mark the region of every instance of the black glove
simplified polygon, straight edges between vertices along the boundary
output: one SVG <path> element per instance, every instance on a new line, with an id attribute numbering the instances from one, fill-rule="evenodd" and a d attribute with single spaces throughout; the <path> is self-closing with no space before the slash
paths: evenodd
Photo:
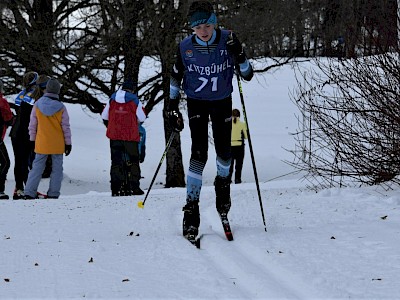
<path id="1" fill-rule="evenodd" d="M 30 141 L 30 147 L 31 151 L 33 151 L 34 153 L 35 147 L 35 141 Z"/>
<path id="2" fill-rule="evenodd" d="M 232 31 L 228 37 L 226 44 L 226 45 L 228 52 L 234 56 L 235 62 L 239 63 L 240 64 L 244 62 L 245 62 L 246 57 L 245 56 L 243 48 L 240 42 L 237 38 L 235 34 L 234 36 Z"/>
<path id="3" fill-rule="evenodd" d="M 181 113 L 180 112 L 178 107 L 180 98 L 176 99 L 170 99 L 169 104 L 168 110 L 167 112 L 169 120 L 169 123 L 173 130 L 177 132 L 181 132 L 183 130 L 184 126 L 183 118 Z"/>
<path id="4" fill-rule="evenodd" d="M 173 130 L 177 132 L 181 132 L 183 130 L 184 126 L 183 118 L 182 115 L 179 110 L 170 110 L 172 111 L 168 111 L 168 113 L 169 123 Z"/>
<path id="5" fill-rule="evenodd" d="M 103 123 L 107 128 L 108 126 L 108 120 L 103 119 Z"/>
<path id="6" fill-rule="evenodd" d="M 67 156 L 71 153 L 72 147 L 72 145 L 69 145 L 65 144 L 65 155 Z"/>

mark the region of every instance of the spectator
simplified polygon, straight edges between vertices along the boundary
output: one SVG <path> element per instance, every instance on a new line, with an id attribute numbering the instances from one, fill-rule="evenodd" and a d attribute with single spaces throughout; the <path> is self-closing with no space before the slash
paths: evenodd
<path id="1" fill-rule="evenodd" d="M 27 180 L 29 169 L 29 161 L 31 154 L 31 150 L 29 141 L 28 126 L 30 118 L 31 106 L 33 105 L 34 101 L 32 94 L 36 85 L 36 82 L 39 76 L 35 71 L 29 71 L 23 77 L 23 90 L 18 95 L 15 100 L 16 110 L 15 108 L 16 116 L 15 121 L 11 130 L 10 133 L 14 155 L 14 169 L 15 187 L 13 195 L 13 199 L 15 200 L 24 198 L 24 186 Z"/>
<path id="2" fill-rule="evenodd" d="M 53 78 L 48 81 L 44 95 L 35 102 L 30 116 L 29 131 L 31 145 L 35 152 L 35 157 L 26 185 L 24 199 L 33 199 L 37 198 L 37 190 L 44 170 L 46 165 L 46 161 L 49 154 L 52 158 L 52 170 L 47 194 L 47 198 L 57 199 L 60 195 L 60 191 L 63 177 L 63 153 L 68 156 L 72 150 L 70 125 L 68 112 L 64 104 L 60 102 L 59 93 L 60 95 L 60 84 L 58 80 Z"/>
<path id="3" fill-rule="evenodd" d="M 245 151 L 245 145 L 244 140 L 247 139 L 247 131 L 245 123 L 240 121 L 240 111 L 237 109 L 233 109 L 232 114 L 232 123 L 231 146 L 231 153 L 232 157 L 231 162 L 229 174 L 229 178 L 231 179 L 233 174 L 233 170 L 235 167 L 235 172 L 234 181 L 236 185 L 242 182 L 241 176 L 242 174 L 242 170 Z"/>
<path id="4" fill-rule="evenodd" d="M 140 189 L 140 177 L 139 154 L 138 144 L 140 140 L 139 131 L 139 123 L 144 121 L 146 117 L 142 105 L 135 92 L 136 85 L 131 79 L 127 79 L 123 84 L 121 89 L 112 94 L 102 113 L 103 122 L 107 127 L 106 135 L 110 140 L 111 164 L 110 174 L 111 180 L 111 190 L 112 196 L 141 195 L 145 193 Z"/>

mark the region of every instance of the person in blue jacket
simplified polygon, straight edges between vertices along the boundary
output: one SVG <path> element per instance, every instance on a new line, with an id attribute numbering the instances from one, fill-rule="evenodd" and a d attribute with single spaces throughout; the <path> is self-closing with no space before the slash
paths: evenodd
<path id="1" fill-rule="evenodd" d="M 217 28 L 217 18 L 214 12 L 212 4 L 208 1 L 194 1 L 190 6 L 188 16 L 190 26 L 195 33 L 179 43 L 175 62 L 171 73 L 170 84 L 170 95 L 168 112 L 170 124 L 174 130 L 178 132 L 182 130 L 184 126 L 182 115 L 179 111 L 179 104 L 181 85 L 187 97 L 187 105 L 189 125 L 191 133 L 191 154 L 187 176 L 187 183 L 186 204 L 183 208 L 183 235 L 191 241 L 197 236 L 200 223 L 199 203 L 202 184 L 202 175 L 208 156 L 208 145 L 209 141 L 208 130 L 209 119 L 211 122 L 216 154 L 216 160 L 217 174 L 214 182 L 216 197 L 216 208 L 222 220 L 227 220 L 227 215 L 231 207 L 229 170 L 231 162 L 231 124 L 233 77 L 236 66 L 241 77 L 246 80 L 250 80 L 253 75 L 253 69 L 246 56 L 242 46 L 235 33 Z"/>

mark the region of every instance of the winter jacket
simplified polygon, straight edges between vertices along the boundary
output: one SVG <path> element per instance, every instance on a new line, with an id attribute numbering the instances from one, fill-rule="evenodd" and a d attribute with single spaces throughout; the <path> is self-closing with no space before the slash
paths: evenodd
<path id="1" fill-rule="evenodd" d="M 232 119 L 232 125 L 231 142 L 231 146 L 240 146 L 244 145 L 244 139 L 247 139 L 247 131 L 245 123 L 240 121 L 240 119 L 236 119 L 236 124 Z"/>
<path id="2" fill-rule="evenodd" d="M 19 140 L 21 139 L 27 141 L 29 138 L 27 129 L 29 123 L 31 110 L 33 105 L 35 101 L 32 97 L 32 94 L 34 90 L 32 87 L 29 91 L 23 90 L 19 93 L 15 100 L 16 109 L 15 107 L 16 115 L 15 120 L 12 128 L 10 132 L 11 137 Z"/>
<path id="3" fill-rule="evenodd" d="M 221 100 L 227 98 L 231 93 L 233 89 L 232 80 L 234 69 L 232 55 L 227 51 L 226 44 L 228 36 L 232 33 L 220 29 L 216 29 L 213 34 L 212 38 L 207 42 L 202 41 L 194 34 L 183 40 L 178 47 L 175 62 L 171 71 L 170 90 L 170 99 L 178 99 L 180 93 L 182 80 L 183 82 L 183 89 L 189 98 L 203 100 Z M 242 78 L 247 81 L 251 80 L 253 76 L 253 69 L 246 57 L 244 62 L 239 64 L 239 73 Z M 234 40 L 238 38 L 233 33 Z"/>
<path id="4" fill-rule="evenodd" d="M 12 125 L 13 117 L 13 115 L 11 111 L 9 103 L 7 101 L 4 97 L 2 93 L 0 93 L 0 127 L 1 141 L 3 141 L 8 126 Z"/>
<path id="5" fill-rule="evenodd" d="M 29 130 L 30 140 L 35 142 L 35 152 L 41 154 L 63 154 L 65 151 L 65 145 L 71 145 L 71 133 L 68 113 L 66 107 L 58 99 L 58 95 L 49 93 L 45 93 L 34 105 L 30 117 Z"/>
<path id="6" fill-rule="evenodd" d="M 108 122 L 106 135 L 109 139 L 113 140 L 132 141 L 139 142 L 140 138 L 139 136 L 138 123 L 144 121 L 146 117 L 142 106 L 136 94 L 122 90 L 118 90 L 117 92 L 113 93 L 109 101 L 106 105 L 102 113 L 102 117 L 106 124 Z"/>

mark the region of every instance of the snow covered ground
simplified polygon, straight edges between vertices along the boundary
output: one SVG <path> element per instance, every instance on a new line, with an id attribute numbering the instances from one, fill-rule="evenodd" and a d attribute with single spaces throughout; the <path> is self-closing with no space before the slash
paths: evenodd
<path id="1" fill-rule="evenodd" d="M 109 189 L 109 171 L 110 161 L 109 146 L 100 117 L 89 114 L 76 105 L 68 105 L 71 120 L 73 146 L 71 155 L 64 159 L 64 177 L 60 200 L 0 201 L 0 299 L 40 299 L 93 298 L 114 299 L 118 298 L 143 299 L 398 299 L 400 295 L 400 189 L 386 190 L 380 187 L 334 188 L 316 193 L 305 188 L 304 183 L 293 175 L 280 177 L 294 171 L 281 160 L 292 160 L 291 154 L 283 149 L 293 149 L 294 141 L 291 135 L 297 129 L 296 108 L 287 93 L 294 88 L 293 70 L 288 66 L 272 74 L 256 77 L 252 82 L 243 84 L 247 113 L 253 144 L 267 228 L 265 233 L 248 147 L 243 172 L 243 184 L 231 186 L 233 206 L 229 215 L 235 240 L 229 243 L 225 238 L 215 208 L 213 182 L 215 174 L 215 150 L 210 146 L 209 160 L 204 173 L 204 185 L 201 196 L 201 215 L 202 249 L 196 249 L 181 237 L 182 207 L 185 201 L 185 188 L 164 189 L 165 167 L 161 169 L 143 210 L 136 206 L 145 197 L 139 196 L 112 198 Z M 156 108 L 145 122 L 148 136 L 146 161 L 142 164 L 142 187 L 146 191 L 159 162 L 164 148 L 161 114 L 161 108 Z M 190 147 L 189 130 L 187 126 L 182 133 L 184 163 L 187 169 Z M 8 177 L 6 192 L 11 196 L 14 185 L 13 162 Z M 49 180 L 43 179 L 39 190 L 46 192 Z M 12 160 L 13 153 L 8 137 L 5 141 Z M 240 100 L 235 90 L 235 107 L 240 108 Z"/>

